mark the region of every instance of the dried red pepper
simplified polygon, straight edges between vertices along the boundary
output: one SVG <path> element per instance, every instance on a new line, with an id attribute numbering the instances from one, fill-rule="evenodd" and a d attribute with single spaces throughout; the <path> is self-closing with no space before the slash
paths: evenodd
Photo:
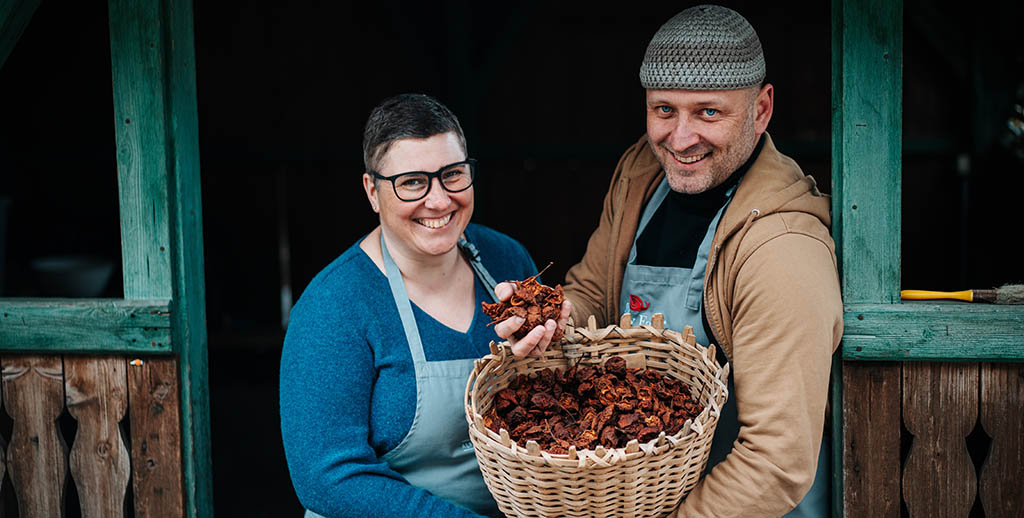
<path id="1" fill-rule="evenodd" d="M 525 322 L 512 336 L 517 339 L 521 339 L 533 329 L 538 326 L 542 326 L 549 318 L 557 322 L 561 312 L 561 306 L 565 299 L 561 285 L 557 285 L 553 288 L 539 283 L 536 279 L 543 271 L 523 281 L 513 281 L 515 287 L 513 295 L 506 301 L 491 303 L 482 302 L 482 311 L 492 319 L 492 324 L 514 316 L 524 317 Z M 552 338 L 552 342 L 556 342 L 564 336 L 562 328 L 557 328 Z"/>
<path id="2" fill-rule="evenodd" d="M 529 376 L 520 373 L 507 387 L 496 393 L 492 405 L 483 416 L 485 426 L 496 432 L 503 428 L 509 431 L 510 437 L 520 444 L 534 439 L 545 452 L 566 454 L 571 445 L 579 449 L 593 449 L 600 445 L 609 448 L 621 448 L 634 438 L 646 443 L 663 432 L 670 436 L 680 431 L 687 420 L 695 418 L 704 408 L 691 397 L 685 383 L 652 370 L 627 368 L 623 357 L 611 357 L 602 367 L 572 366 L 565 370 L 545 368 Z"/>

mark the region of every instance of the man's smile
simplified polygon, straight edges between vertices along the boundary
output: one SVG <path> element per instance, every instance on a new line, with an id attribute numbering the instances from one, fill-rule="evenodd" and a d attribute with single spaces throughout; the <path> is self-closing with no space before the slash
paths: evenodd
<path id="1" fill-rule="evenodd" d="M 687 165 L 695 163 L 709 156 L 712 152 L 707 152 L 700 154 L 682 155 L 669 150 L 669 152 L 673 157 L 676 161 L 682 164 Z"/>

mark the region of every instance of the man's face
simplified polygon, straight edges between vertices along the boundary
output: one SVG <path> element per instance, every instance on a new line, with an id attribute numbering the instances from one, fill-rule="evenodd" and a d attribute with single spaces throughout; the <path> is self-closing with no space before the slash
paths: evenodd
<path id="1" fill-rule="evenodd" d="M 772 111 L 772 85 L 736 90 L 710 91 L 672 90 L 646 90 L 646 118 L 649 143 L 666 173 L 669 185 L 674 191 L 690 194 L 703 192 L 720 184 L 747 160 L 756 146 L 757 140 L 765 130 Z"/>

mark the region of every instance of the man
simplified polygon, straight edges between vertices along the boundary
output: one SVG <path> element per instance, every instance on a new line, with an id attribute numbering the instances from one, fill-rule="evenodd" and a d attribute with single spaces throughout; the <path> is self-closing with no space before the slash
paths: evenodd
<path id="1" fill-rule="evenodd" d="M 647 134 L 625 152 L 614 173 L 597 230 L 592 234 L 583 260 L 568 272 L 565 289 L 575 323 L 595 315 L 601 326 L 616 323 L 621 313 L 632 312 L 634 323 L 648 322 L 653 313 L 665 314 L 666 327 L 678 330 L 691 324 L 700 344 L 715 344 L 732 365 L 729 400 L 714 435 L 708 474 L 676 510 L 679 517 L 731 517 L 826 516 L 829 477 L 827 441 L 822 441 L 831 359 L 842 335 L 842 305 L 830 224 L 829 201 L 791 159 L 777 151 L 766 130 L 773 111 L 773 86 L 766 83 L 763 51 L 754 29 L 741 15 L 725 7 L 702 5 L 679 12 L 652 37 L 639 73 L 646 92 Z M 550 321 L 514 344 L 516 354 L 536 354 L 545 348 L 557 323 Z M 496 328 L 506 338 L 520 323 L 508 321 Z M 509 286 L 502 286 L 499 296 L 510 292 Z"/>

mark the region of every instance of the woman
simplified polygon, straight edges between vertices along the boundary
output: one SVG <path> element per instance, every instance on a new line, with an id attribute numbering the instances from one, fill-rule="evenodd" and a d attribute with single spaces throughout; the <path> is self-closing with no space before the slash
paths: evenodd
<path id="1" fill-rule="evenodd" d="M 445 516 L 500 515 L 477 467 L 463 412 L 464 389 L 475 359 L 488 353 L 488 344 L 497 338 L 479 304 L 493 301 L 494 279 L 523 279 L 537 273 L 531 257 L 519 243 L 491 229 L 469 223 L 473 211 L 475 162 L 467 157 L 465 139 L 456 117 L 439 102 L 426 95 L 406 94 L 387 99 L 371 113 L 364 132 L 364 189 L 372 210 L 380 215 L 380 225 L 337 258 L 313 279 L 292 311 L 283 351 L 280 384 L 282 435 L 293 484 L 309 516 Z M 532 330 L 532 340 L 549 340 L 557 324 L 551 321 Z M 510 320 L 500 324 L 502 331 L 522 324 Z M 565 306 L 560 325 L 564 325 L 569 309 Z"/>

